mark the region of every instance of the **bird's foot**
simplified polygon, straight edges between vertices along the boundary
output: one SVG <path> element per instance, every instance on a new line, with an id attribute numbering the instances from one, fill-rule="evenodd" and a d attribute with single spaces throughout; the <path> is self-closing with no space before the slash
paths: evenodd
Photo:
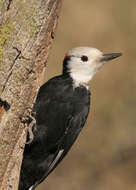
<path id="1" fill-rule="evenodd" d="M 30 124 L 26 127 L 28 128 L 29 140 L 25 143 L 28 144 L 29 144 L 33 141 L 34 137 L 33 130 L 34 132 L 35 128 L 36 121 L 35 117 L 31 115 L 30 118 L 32 119 L 31 123 L 28 123 Z"/>
<path id="2" fill-rule="evenodd" d="M 34 137 L 33 131 L 35 130 L 35 126 L 36 122 L 35 115 L 36 113 L 31 111 L 33 110 L 31 108 L 27 108 L 23 116 L 20 118 L 22 123 L 24 123 L 24 125 L 27 129 L 29 140 L 25 143 L 28 144 L 29 144 L 33 141 Z"/>

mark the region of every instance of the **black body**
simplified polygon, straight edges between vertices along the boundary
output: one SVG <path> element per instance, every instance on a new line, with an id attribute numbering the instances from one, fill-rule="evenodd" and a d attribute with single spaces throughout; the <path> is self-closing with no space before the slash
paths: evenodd
<path id="1" fill-rule="evenodd" d="M 33 189 L 46 178 L 53 169 L 54 169 L 67 153 L 76 139 L 79 133 L 82 129 L 84 125 L 88 115 L 90 103 L 90 92 L 83 86 L 75 88 L 72 86 L 73 82 L 71 78 L 68 74 L 64 74 L 51 79 L 40 88 L 34 107 L 33 112 L 36 112 L 36 124 L 34 132 L 33 130 L 34 136 L 32 143 L 25 146 L 24 157 L 21 170 L 19 190 L 27 190 L 31 187 Z"/>

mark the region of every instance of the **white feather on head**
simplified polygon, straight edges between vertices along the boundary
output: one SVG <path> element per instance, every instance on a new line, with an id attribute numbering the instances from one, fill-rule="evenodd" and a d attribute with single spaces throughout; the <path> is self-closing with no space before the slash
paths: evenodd
<path id="1" fill-rule="evenodd" d="M 89 82 L 93 77 L 99 69 L 103 64 L 104 63 L 100 62 L 101 58 L 102 58 L 103 54 L 102 52 L 95 48 L 85 47 L 77 47 L 75 48 L 74 48 L 67 53 L 67 56 L 70 57 L 69 63 L 68 64 L 68 68 L 71 76 L 74 82 L 74 87 L 79 87 L 77 86 L 83 85 L 87 87 L 88 89 L 88 84 Z M 82 60 L 82 56 L 87 56 L 88 60 L 86 61 L 84 61 Z"/>

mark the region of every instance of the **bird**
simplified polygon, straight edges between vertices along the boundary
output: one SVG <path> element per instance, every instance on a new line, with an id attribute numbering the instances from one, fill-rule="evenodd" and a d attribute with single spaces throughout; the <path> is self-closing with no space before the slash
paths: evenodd
<path id="1" fill-rule="evenodd" d="M 50 79 L 44 84 L 40 87 L 32 112 L 36 121 L 33 128 L 33 139 L 31 143 L 25 145 L 22 164 L 21 168 L 19 186 L 19 190 L 33 190 L 51 173 L 62 160 L 68 152 L 77 138 L 79 134 L 83 128 L 86 122 L 90 108 L 90 103 L 91 93 L 89 89 L 89 84 L 93 77 L 105 63 L 122 55 L 122 53 L 112 53 L 104 54 L 98 49 L 84 46 L 74 48 L 68 52 L 65 56 L 63 61 L 63 65 L 62 74 L 54 77 Z"/>

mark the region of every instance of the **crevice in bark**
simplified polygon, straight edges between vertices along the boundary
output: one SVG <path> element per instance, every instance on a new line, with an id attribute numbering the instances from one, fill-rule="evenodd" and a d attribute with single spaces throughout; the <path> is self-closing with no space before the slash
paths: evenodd
<path id="1" fill-rule="evenodd" d="M 14 47 L 12 48 L 16 50 L 18 54 L 16 56 L 14 60 L 14 64 L 17 59 L 21 59 L 30 60 L 30 59 L 23 56 L 21 50 L 20 50 L 16 47 Z"/>
<path id="2" fill-rule="evenodd" d="M 9 0 L 7 7 L 7 12 L 10 8 L 10 6 L 12 2 L 12 0 Z"/>
<path id="3" fill-rule="evenodd" d="M 4 100 L 0 99 L 0 107 L 2 107 L 6 110 L 4 111 L 8 111 L 10 108 L 10 104 L 6 101 L 2 101 Z"/>

